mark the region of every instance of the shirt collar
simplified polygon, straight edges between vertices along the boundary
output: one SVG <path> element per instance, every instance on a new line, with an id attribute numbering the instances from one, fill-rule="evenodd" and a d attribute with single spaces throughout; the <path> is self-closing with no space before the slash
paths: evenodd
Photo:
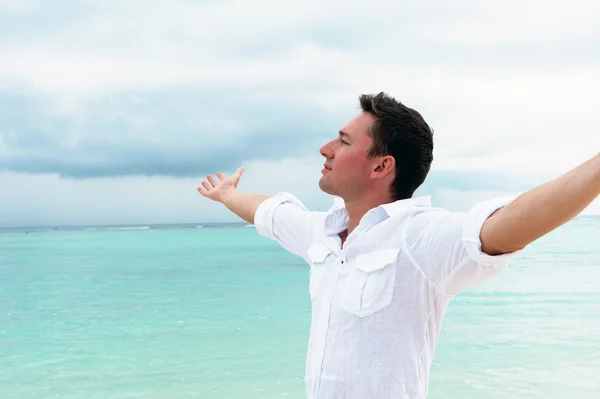
<path id="1" fill-rule="evenodd" d="M 431 198 L 429 196 L 404 199 L 390 203 L 384 204 L 372 209 L 364 215 L 359 224 L 368 228 L 390 217 L 395 216 L 412 207 L 431 207 Z M 343 199 L 335 196 L 334 204 L 330 209 L 325 221 L 324 230 L 325 228 L 325 234 L 329 236 L 336 235 L 347 229 L 349 221 L 349 217 L 344 205 Z"/>
<path id="2" fill-rule="evenodd" d="M 423 197 L 419 197 L 411 198 L 400 200 L 390 203 L 381 205 L 380 207 L 383 208 L 390 217 L 394 216 L 400 213 L 409 208 L 416 207 L 431 207 L 431 200 L 430 196 L 425 196 Z"/>

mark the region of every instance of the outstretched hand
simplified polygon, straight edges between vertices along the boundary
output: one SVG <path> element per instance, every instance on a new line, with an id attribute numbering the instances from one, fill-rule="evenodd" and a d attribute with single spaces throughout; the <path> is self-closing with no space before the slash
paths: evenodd
<path id="1" fill-rule="evenodd" d="M 236 189 L 244 169 L 239 167 L 234 174 L 228 177 L 226 177 L 223 173 L 219 172 L 215 174 L 221 181 L 217 181 L 212 175 L 207 175 L 207 181 L 202 181 L 201 186 L 197 188 L 198 192 L 205 197 L 222 203 L 222 194 Z"/>

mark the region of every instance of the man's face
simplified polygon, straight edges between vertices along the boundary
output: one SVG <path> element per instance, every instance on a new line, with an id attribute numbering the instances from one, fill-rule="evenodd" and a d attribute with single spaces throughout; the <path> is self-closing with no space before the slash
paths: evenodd
<path id="1" fill-rule="evenodd" d="M 369 188 L 370 177 L 374 163 L 372 159 L 368 159 L 368 154 L 373 142 L 368 133 L 376 117 L 369 113 L 362 112 L 351 120 L 342 128 L 337 137 L 321 147 L 319 152 L 326 158 L 319 185 L 322 190 L 329 194 L 338 196 L 344 199 L 349 199 L 361 194 L 364 190 Z"/>

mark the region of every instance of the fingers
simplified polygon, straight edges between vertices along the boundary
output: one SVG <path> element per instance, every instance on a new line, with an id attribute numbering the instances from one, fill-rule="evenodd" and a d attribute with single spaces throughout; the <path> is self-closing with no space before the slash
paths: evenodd
<path id="1" fill-rule="evenodd" d="M 208 175 L 207 178 L 210 183 L 213 186 L 211 187 L 215 187 L 218 183 L 217 182 L 212 175 Z"/>
<path id="2" fill-rule="evenodd" d="M 216 187 L 221 185 L 221 183 L 226 181 L 227 177 L 221 172 L 217 172 L 216 175 L 220 181 L 219 183 L 212 175 L 207 175 L 206 178 L 207 181 L 201 181 L 201 187 L 197 187 L 197 191 L 204 196 L 208 196 L 212 189 Z M 244 168 L 238 168 L 235 172 L 231 177 L 236 187 L 244 170 Z"/>

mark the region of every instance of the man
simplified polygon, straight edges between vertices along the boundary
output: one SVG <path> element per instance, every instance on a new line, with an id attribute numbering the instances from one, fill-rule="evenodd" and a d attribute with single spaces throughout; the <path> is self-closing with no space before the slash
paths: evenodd
<path id="1" fill-rule="evenodd" d="M 413 198 L 413 193 L 423 182 L 430 169 L 433 148 L 432 131 L 419 113 L 383 93 L 359 97 L 362 111 L 339 132 L 338 137 L 321 147 L 325 162 L 319 185 L 324 192 L 340 197 L 344 202 L 325 212 L 310 212 L 292 195 L 285 193 L 272 196 L 241 193 L 236 188 L 244 169 L 239 169 L 229 178 L 218 172 L 219 182 L 210 175 L 197 190 L 204 196 L 220 202 L 247 222 L 255 224 L 259 234 L 275 240 L 285 249 L 303 258 L 310 266 L 310 295 L 312 303 L 312 319 L 306 366 L 306 394 L 309 399 L 324 398 L 381 399 L 393 398 L 420 399 L 426 397 L 430 367 L 447 305 L 457 293 L 498 274 L 527 245 L 576 216 L 600 193 L 600 154 L 562 176 L 512 199 L 501 198 L 479 203 L 466 213 L 457 213 L 431 207 L 428 198 Z"/>

